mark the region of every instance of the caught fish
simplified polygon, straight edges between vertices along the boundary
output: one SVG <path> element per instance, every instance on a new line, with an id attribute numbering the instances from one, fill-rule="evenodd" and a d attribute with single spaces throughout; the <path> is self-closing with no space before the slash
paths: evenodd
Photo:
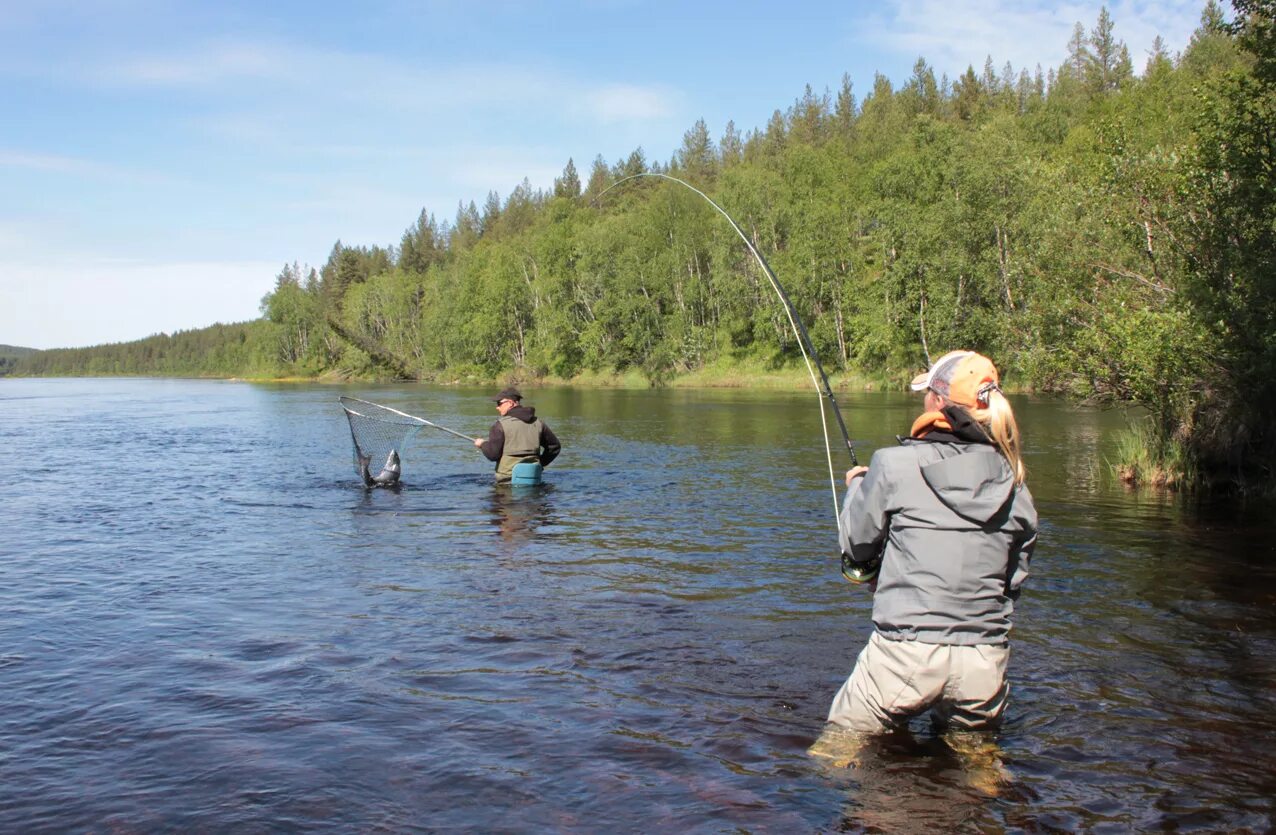
<path id="1" fill-rule="evenodd" d="M 375 477 L 371 475 L 369 467 L 370 456 L 360 456 L 360 474 L 365 487 L 392 487 L 398 484 L 401 474 L 401 463 L 397 450 L 391 449 L 382 469 Z"/>

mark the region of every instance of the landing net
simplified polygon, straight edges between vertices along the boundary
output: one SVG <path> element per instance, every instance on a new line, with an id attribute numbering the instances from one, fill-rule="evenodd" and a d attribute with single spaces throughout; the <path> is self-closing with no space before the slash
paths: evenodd
<path id="1" fill-rule="evenodd" d="M 396 452 L 401 461 L 404 457 L 404 450 L 411 437 L 423 424 L 394 410 L 360 399 L 342 396 L 339 400 L 348 420 L 353 443 L 353 461 L 356 473 L 362 478 L 362 465 L 361 458 L 365 460 L 372 476 L 376 476 L 386 463 L 391 451 Z"/>

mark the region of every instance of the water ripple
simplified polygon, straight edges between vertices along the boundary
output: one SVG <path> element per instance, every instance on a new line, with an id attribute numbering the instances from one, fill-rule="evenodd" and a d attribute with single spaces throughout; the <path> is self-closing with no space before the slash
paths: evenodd
<path id="1" fill-rule="evenodd" d="M 1042 541 L 1013 632 L 1011 714 L 995 748 L 970 755 L 915 724 L 914 733 L 876 740 L 856 768 L 830 769 L 806 756 L 832 696 L 869 633 L 870 596 L 838 579 L 823 454 L 809 397 L 782 393 L 538 390 L 536 404 L 567 444 L 544 490 L 494 490 L 486 465 L 465 444 L 423 435 L 406 448 L 403 490 L 366 492 L 352 477 L 348 433 L 330 387 L 266 387 L 198 381 L 2 381 L 0 434 L 15 448 L 48 450 L 36 467 L 55 475 L 34 491 L 19 459 L 0 462 L 0 495 L 10 523 L 0 529 L 1 753 L 0 827 L 7 831 L 551 830 L 750 831 L 1265 831 L 1272 828 L 1276 773 L 1266 740 L 1276 706 L 1276 559 L 1264 516 L 1131 494 L 1105 480 L 1100 466 L 1117 416 L 1025 399 L 1016 403 L 1029 434 L 1031 480 L 1043 517 Z M 373 398 L 478 433 L 492 418 L 479 392 L 413 386 L 380 388 Z M 915 403 L 888 395 L 846 396 L 856 433 L 871 449 L 907 424 Z"/>

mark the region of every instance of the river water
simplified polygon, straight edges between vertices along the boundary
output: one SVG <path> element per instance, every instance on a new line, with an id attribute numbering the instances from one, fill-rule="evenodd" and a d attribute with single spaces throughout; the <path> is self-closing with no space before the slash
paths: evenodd
<path id="1" fill-rule="evenodd" d="M 1261 831 L 1276 826 L 1276 542 L 1269 508 L 1204 507 L 1120 488 L 1103 472 L 1122 414 L 1015 397 L 1044 531 L 1013 631 L 1010 716 L 993 752 L 969 755 L 933 736 L 925 724 L 875 743 L 846 769 L 808 755 L 830 701 L 870 632 L 870 595 L 837 575 L 833 510 L 815 395 L 810 392 L 531 390 L 528 398 L 565 443 L 542 488 L 494 489 L 488 463 L 462 440 L 425 429 L 404 452 L 404 489 L 366 492 L 356 480 L 339 394 L 367 397 L 477 436 L 496 418 L 486 390 L 413 386 L 271 386 L 211 380 L 0 380 L 0 776 L 0 831 L 600 831 Z M 911 423 L 917 399 L 890 393 L 840 397 L 863 460 Z"/>

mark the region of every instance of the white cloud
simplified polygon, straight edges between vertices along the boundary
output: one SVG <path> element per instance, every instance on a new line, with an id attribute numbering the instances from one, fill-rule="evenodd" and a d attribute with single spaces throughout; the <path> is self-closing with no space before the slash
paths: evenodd
<path id="1" fill-rule="evenodd" d="M 431 66 L 388 59 L 380 54 L 316 48 L 284 41 L 227 39 L 186 44 L 169 52 L 104 57 L 81 66 L 79 73 L 81 82 L 129 87 L 166 87 L 196 91 L 220 86 L 249 99 L 263 92 L 277 105 L 277 90 L 260 88 L 264 81 L 290 88 L 295 101 L 323 101 L 328 107 L 335 101 L 372 103 L 429 112 L 448 107 L 511 103 L 543 98 L 562 88 L 561 80 L 534 68 L 495 64 Z"/>
<path id="2" fill-rule="evenodd" d="M 297 79 L 298 54 L 286 45 L 248 41 L 218 41 L 197 46 L 166 55 L 160 54 L 120 60 L 107 68 L 104 77 L 117 83 L 175 87 L 203 87 L 226 81 L 245 80 L 252 81 Z"/>
<path id="3" fill-rule="evenodd" d="M 142 14 L 153 14 L 156 10 L 151 0 L 96 0 L 92 3 L 86 3 L 81 0 L 41 0 L 35 3 L 8 2 L 0 4 L 0 30 L 19 31 L 24 36 L 50 28 L 50 23 L 71 20 L 97 31 L 109 24 L 129 15 Z"/>
<path id="4" fill-rule="evenodd" d="M 14 251 L 27 245 L 31 237 L 30 225 L 23 222 L 8 222 L 0 221 L 0 251 Z"/>
<path id="5" fill-rule="evenodd" d="M 1158 36 L 1163 37 L 1172 53 L 1185 49 L 1192 34 L 1199 25 L 1204 2 L 1186 2 L 1148 3 L 1137 0 L 1112 3 L 1108 8 L 1115 25 L 1115 34 L 1129 46 L 1136 72 L 1142 72 L 1154 40 Z M 1093 26 L 1098 14 L 1092 14 L 1090 21 L 1082 20 L 1088 29 Z M 1229 11 L 1227 4 L 1223 4 L 1225 11 Z"/>
<path id="6" fill-rule="evenodd" d="M 159 172 L 122 166 L 81 157 L 0 147 L 0 168 L 10 168 L 33 172 L 42 175 L 65 175 L 76 178 L 93 178 L 110 181 L 174 187 L 186 181 Z"/>
<path id="7" fill-rule="evenodd" d="M 590 112 L 598 122 L 606 124 L 628 121 L 649 121 L 666 119 L 674 113 L 678 96 L 670 91 L 653 87 L 634 85 L 607 85 L 585 91 L 584 97 Z"/>
<path id="8" fill-rule="evenodd" d="M 148 263 L 100 259 L 76 263 L 0 263 L 0 293 L 7 301 L 0 309 L 0 343 L 36 348 L 75 347 L 139 339 L 160 332 L 170 332 L 258 318 L 260 299 L 272 289 L 280 264 L 254 261 Z"/>
<path id="9" fill-rule="evenodd" d="M 502 115 L 559 113 L 603 124 L 664 119 L 674 111 L 680 97 L 675 91 L 659 87 L 586 79 L 532 64 L 481 63 L 433 65 L 387 58 L 380 54 L 315 48 L 282 41 L 240 39 L 188 44 L 168 52 L 99 58 L 83 57 L 76 72 L 81 84 L 183 89 L 195 93 L 226 92 L 237 102 L 237 113 L 204 116 L 205 125 L 231 138 L 253 141 L 295 133 L 318 115 L 328 121 L 336 103 L 376 115 L 377 122 L 391 125 L 412 117 L 428 116 L 473 119 L 485 112 Z M 362 114 L 347 112 L 347 124 L 326 126 L 346 128 Z"/>
<path id="10" fill-rule="evenodd" d="M 47 172 L 64 173 L 104 173 L 112 171 L 110 167 L 85 159 L 62 155 L 7 149 L 0 149 L 0 167 L 7 167 Z"/>
<path id="11" fill-rule="evenodd" d="M 1058 67 L 1066 57 L 1067 43 L 1078 21 L 1088 33 L 1095 26 L 1102 3 L 1074 2 L 1033 6 L 1009 0 L 892 0 L 883 12 L 865 23 L 852 39 L 883 44 L 897 52 L 924 59 L 939 72 L 954 77 L 971 65 L 978 71 L 990 55 L 998 72 L 1008 60 L 1016 70 Z M 1175 50 L 1184 47 L 1199 18 L 1201 2 L 1178 0 L 1152 4 L 1138 0 L 1107 3 L 1114 25 L 1114 35 L 1128 45 L 1137 72 L 1153 40 L 1159 33 Z"/>

